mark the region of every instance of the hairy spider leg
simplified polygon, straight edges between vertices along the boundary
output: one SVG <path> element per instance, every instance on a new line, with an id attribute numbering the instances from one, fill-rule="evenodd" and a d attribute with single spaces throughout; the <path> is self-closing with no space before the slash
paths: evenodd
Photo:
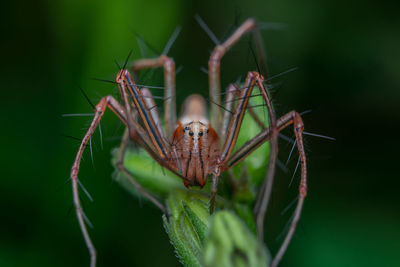
<path id="1" fill-rule="evenodd" d="M 234 113 L 231 116 L 229 124 L 226 135 L 224 137 L 225 141 L 222 147 L 220 155 L 218 159 L 219 163 L 214 172 L 212 176 L 212 181 L 210 201 L 210 212 L 214 211 L 215 198 L 217 191 L 219 176 L 221 172 L 227 170 L 226 161 L 230 156 L 236 143 L 247 106 L 253 89 L 260 74 L 256 72 L 249 72 L 245 81 L 244 86 L 240 91 Z"/>
<path id="2" fill-rule="evenodd" d="M 220 133 L 220 125 L 222 119 L 221 112 L 218 106 L 219 106 L 221 102 L 220 95 L 220 82 L 220 67 L 221 59 L 229 49 L 243 37 L 246 33 L 251 31 L 256 32 L 258 31 L 255 20 L 250 18 L 243 23 L 225 42 L 216 46 L 210 56 L 208 63 L 209 85 L 210 93 L 210 98 L 212 102 L 216 103 L 216 105 L 211 106 L 211 124 L 216 126 L 216 131 Z M 258 34 L 252 36 L 257 36 L 256 40 L 258 40 Z"/>
<path id="3" fill-rule="evenodd" d="M 80 201 L 78 187 L 78 175 L 79 171 L 80 163 L 84 150 L 90 139 L 94 131 L 98 125 L 107 107 L 111 109 L 121 120 L 126 125 L 126 113 L 124 108 L 111 96 L 106 96 L 101 99 L 95 108 L 95 113 L 92 122 L 81 143 L 73 164 L 70 175 L 72 184 L 73 198 L 75 208 L 78 221 L 87 246 L 90 254 L 90 266 L 93 267 L 96 265 L 96 251 L 94 246 L 91 240 L 84 221 L 84 217 Z"/>
<path id="4" fill-rule="evenodd" d="M 128 70 L 125 69 L 120 71 L 117 76 L 116 81 L 121 89 L 121 91 L 128 91 L 131 97 L 140 117 L 151 140 L 154 147 L 161 158 L 163 159 L 167 158 L 168 150 L 162 132 L 159 132 L 158 128 L 151 115 L 151 112 L 144 101 L 142 101 L 142 97 L 140 89 L 137 87 Z M 127 106 L 129 106 L 127 96 L 125 96 L 125 101 Z"/>
<path id="5" fill-rule="evenodd" d="M 176 91 L 175 87 L 176 81 L 175 67 L 175 63 L 173 59 L 165 55 L 162 55 L 157 58 L 149 59 L 141 59 L 134 62 L 132 66 L 132 70 L 135 76 L 136 77 L 140 71 L 146 68 L 154 68 L 163 67 L 164 71 L 164 118 L 165 122 L 166 136 L 171 136 L 176 126 L 177 119 L 176 116 Z"/>
<path id="6" fill-rule="evenodd" d="M 277 120 L 276 127 L 279 132 L 293 123 L 295 136 L 300 158 L 301 172 L 301 178 L 299 188 L 299 196 L 294 214 L 288 233 L 287 233 L 283 242 L 277 253 L 272 261 L 271 266 L 277 266 L 288 246 L 292 238 L 301 214 L 302 209 L 307 192 L 307 179 L 306 158 L 303 140 L 304 125 L 302 120 L 300 114 L 295 111 L 291 111 Z M 271 139 L 271 129 L 270 127 L 263 130 L 252 139 L 247 142 L 234 153 L 227 161 L 227 168 L 231 168 L 240 162 L 265 142 Z M 255 211 L 256 214 L 259 211 Z"/>

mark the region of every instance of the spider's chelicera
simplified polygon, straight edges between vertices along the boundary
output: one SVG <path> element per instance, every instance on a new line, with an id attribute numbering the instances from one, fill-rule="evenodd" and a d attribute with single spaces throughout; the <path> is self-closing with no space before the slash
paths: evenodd
<path id="1" fill-rule="evenodd" d="M 306 159 L 303 146 L 303 123 L 299 114 L 293 110 L 277 120 L 274 114 L 263 76 L 255 71 L 249 72 L 243 86 L 230 85 L 226 92 L 224 114 L 221 114 L 220 87 L 220 62 L 225 53 L 247 32 L 251 32 L 255 38 L 259 37 L 255 21 L 249 18 L 223 43 L 216 46 L 211 55 L 208 63 L 209 69 L 210 101 L 216 105 L 211 105 L 210 120 L 206 117 L 206 102 L 200 95 L 191 95 L 185 101 L 182 115 L 177 121 L 176 114 L 175 91 L 175 62 L 164 54 L 154 59 L 144 59 L 133 62 L 132 72 L 136 75 L 141 69 L 164 67 L 165 96 L 164 109 L 165 131 L 163 130 L 153 97 L 148 89 L 137 86 L 129 71 L 125 69 L 120 70 L 116 77 L 121 96 L 122 104 L 110 96 L 103 97 L 96 106 L 93 120 L 82 141 L 71 170 L 74 202 L 78 219 L 91 256 L 91 267 L 96 263 L 96 252 L 87 231 L 78 193 L 78 175 L 80 162 L 83 152 L 107 107 L 116 114 L 126 127 L 118 157 L 117 166 L 140 192 L 164 212 L 168 214 L 166 207 L 139 184 L 125 168 L 122 162 L 128 141 L 132 140 L 144 148 L 158 164 L 182 178 L 186 187 L 195 186 L 204 187 L 208 175 L 212 178 L 210 202 L 210 212 L 213 212 L 219 174 L 231 168 L 240 162 L 253 151 L 267 141 L 271 142 L 270 157 L 266 180 L 273 179 L 275 162 L 277 153 L 277 134 L 284 128 L 293 123 L 301 165 L 301 179 L 297 207 L 288 234 L 271 265 L 276 265 L 282 256 L 292 236 L 299 218 L 306 193 Z M 269 123 L 259 134 L 232 153 L 237 140 L 245 112 L 250 109 L 248 102 L 255 87 L 259 89 L 268 111 Z M 262 232 L 263 219 L 268 201 L 270 188 L 267 184 L 260 189 L 255 208 L 258 230 Z M 257 115 L 253 112 L 249 113 L 257 120 Z"/>

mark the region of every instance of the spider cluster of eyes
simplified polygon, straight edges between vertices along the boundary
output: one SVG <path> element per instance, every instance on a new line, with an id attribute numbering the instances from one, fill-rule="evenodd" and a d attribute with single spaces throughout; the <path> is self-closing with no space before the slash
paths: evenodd
<path id="1" fill-rule="evenodd" d="M 185 134 L 188 130 L 189 132 L 188 131 L 189 137 L 190 135 L 193 139 L 195 135 L 195 134 L 189 126 L 186 126 L 183 130 L 183 131 Z M 196 134 L 196 136 L 201 137 L 205 134 L 204 133 L 203 131 L 200 131 Z M 209 131 L 207 128 L 205 131 L 205 133 L 206 135 Z"/>

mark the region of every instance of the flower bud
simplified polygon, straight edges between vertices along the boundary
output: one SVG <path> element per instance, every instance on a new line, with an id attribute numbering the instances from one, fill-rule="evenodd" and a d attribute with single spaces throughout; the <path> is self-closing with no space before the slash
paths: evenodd
<path id="1" fill-rule="evenodd" d="M 268 266 L 269 258 L 268 252 L 262 243 L 257 239 L 253 233 L 249 231 L 245 225 L 234 213 L 225 210 L 216 213 L 212 216 L 207 236 L 204 243 L 202 262 L 204 267 L 232 267 L 230 266 L 257 267 Z"/>

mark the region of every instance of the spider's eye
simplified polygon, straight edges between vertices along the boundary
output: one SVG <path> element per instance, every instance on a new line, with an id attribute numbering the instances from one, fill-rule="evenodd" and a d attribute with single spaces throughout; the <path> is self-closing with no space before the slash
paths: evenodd
<path id="1" fill-rule="evenodd" d="M 189 134 L 191 136 L 195 135 L 194 134 L 193 131 L 190 131 Z"/>
<path id="2" fill-rule="evenodd" d="M 190 130 L 190 127 L 186 126 L 184 129 L 184 131 Z"/>
<path id="3" fill-rule="evenodd" d="M 207 133 L 210 131 L 207 129 L 206 132 Z"/>
<path id="4" fill-rule="evenodd" d="M 201 130 L 198 134 L 199 136 L 203 136 L 203 132 Z"/>

